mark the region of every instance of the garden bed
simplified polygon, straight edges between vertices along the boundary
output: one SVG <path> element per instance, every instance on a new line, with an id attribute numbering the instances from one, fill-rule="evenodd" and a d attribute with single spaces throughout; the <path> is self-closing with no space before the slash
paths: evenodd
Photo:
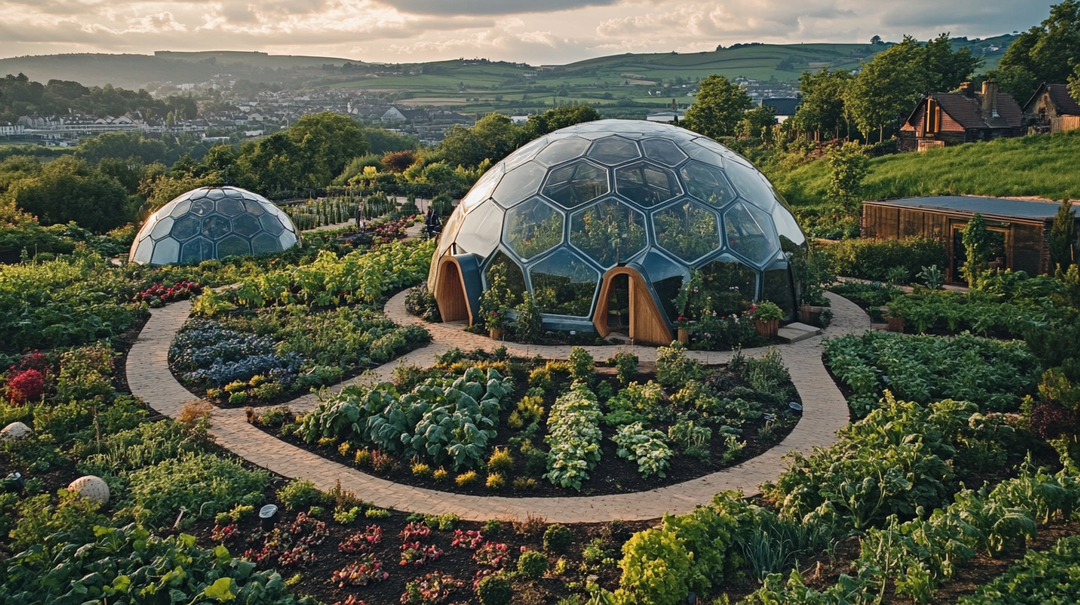
<path id="1" fill-rule="evenodd" d="M 398 373 L 398 390 L 402 395 L 424 380 L 444 376 L 457 377 L 470 368 L 501 369 L 512 379 L 513 390 L 503 398 L 494 436 L 487 440 L 475 463 L 457 466 L 419 455 L 416 460 L 406 453 L 384 455 L 377 444 L 354 433 L 323 438 L 306 434 L 283 409 L 254 411 L 249 416 L 256 426 L 288 442 L 329 459 L 402 484 L 455 493 L 480 496 L 559 497 L 639 492 L 692 480 L 755 457 L 782 441 L 802 415 L 789 405 L 800 401 L 784 371 L 784 381 L 770 384 L 770 392 L 753 389 L 743 370 L 708 366 L 690 392 L 675 388 L 665 389 L 656 383 L 657 366 L 642 364 L 632 376 L 633 385 L 625 388 L 619 379 L 618 368 L 599 363 L 590 381 L 590 390 L 602 394 L 600 412 L 607 417 L 597 423 L 599 461 L 578 488 L 557 485 L 543 477 L 550 470 L 547 440 L 551 427 L 547 415 L 570 390 L 573 379 L 565 362 L 543 362 L 513 358 L 501 360 L 477 351 L 466 358 L 446 360 L 433 368 Z M 638 461 L 619 456 L 620 446 L 612 439 L 634 422 L 643 422 L 643 432 L 658 431 L 659 440 L 672 452 L 662 476 L 642 473 Z M 677 438 L 691 426 L 710 434 L 693 447 Z M 529 401 L 543 411 L 543 420 L 526 421 L 521 401 Z M 371 391 L 351 386 L 336 401 L 353 401 L 367 397 Z M 478 474 L 473 482 L 459 486 L 457 477 L 472 470 Z M 488 487 L 485 477 L 497 473 L 503 481 L 498 487 Z M 641 410 L 628 411 L 623 403 L 630 398 L 641 402 Z M 498 462 L 490 457 L 495 451 L 505 451 L 509 459 Z M 686 400 L 698 395 L 699 409 Z M 414 472 L 413 464 L 424 463 L 423 472 Z M 441 468 L 448 472 L 437 478 L 433 472 Z M 324 403 L 323 411 L 334 409 L 334 403 Z M 357 451 L 367 452 L 357 459 Z"/>

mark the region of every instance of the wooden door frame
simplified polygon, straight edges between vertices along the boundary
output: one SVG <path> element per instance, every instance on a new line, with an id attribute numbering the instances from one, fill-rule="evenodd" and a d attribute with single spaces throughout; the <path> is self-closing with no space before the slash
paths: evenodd
<path id="1" fill-rule="evenodd" d="M 647 283 L 639 271 L 631 267 L 622 266 L 609 269 L 603 277 L 599 299 L 593 317 L 593 324 L 601 338 L 606 338 L 611 331 L 607 324 L 607 318 L 612 285 L 616 276 L 627 275 L 629 279 L 629 322 L 630 338 L 643 344 L 669 345 L 674 338 L 661 310 L 656 305 Z"/>
<path id="2" fill-rule="evenodd" d="M 467 320 L 471 326 L 473 314 L 466 291 L 462 269 L 457 259 L 451 255 L 445 255 L 438 260 L 435 290 L 434 294 L 440 313 L 443 322 Z"/>

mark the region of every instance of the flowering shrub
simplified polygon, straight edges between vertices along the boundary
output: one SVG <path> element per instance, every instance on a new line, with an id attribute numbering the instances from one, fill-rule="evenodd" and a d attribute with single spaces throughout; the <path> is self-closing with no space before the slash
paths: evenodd
<path id="1" fill-rule="evenodd" d="M 409 565 L 416 566 L 420 566 L 429 561 L 435 561 L 445 553 L 435 545 L 422 546 L 420 542 L 407 542 L 401 546 L 401 556 L 400 565 L 404 566 Z"/>
<path id="2" fill-rule="evenodd" d="M 11 402 L 16 405 L 20 405 L 32 400 L 40 398 L 44 390 L 44 375 L 41 371 L 34 369 L 27 369 L 13 375 L 7 382 L 7 388 L 8 396 Z"/>
<path id="3" fill-rule="evenodd" d="M 425 538 L 430 536 L 431 530 L 427 525 L 419 522 L 412 522 L 407 525 L 404 530 L 400 533 L 400 537 L 405 541 L 415 540 L 418 538 Z"/>
<path id="4" fill-rule="evenodd" d="M 483 537 L 479 531 L 471 530 L 466 531 L 460 530 L 455 530 L 453 536 L 453 541 L 451 545 L 454 547 L 466 548 L 472 550 L 477 549 L 483 541 Z"/>
<path id="5" fill-rule="evenodd" d="M 164 303 L 187 299 L 193 294 L 197 294 L 202 291 L 202 287 L 199 283 L 182 281 L 170 287 L 159 284 L 155 284 L 135 296 L 136 302 L 146 302 L 152 307 L 158 307 L 163 305 Z"/>
<path id="6" fill-rule="evenodd" d="M 358 561 L 347 564 L 344 568 L 333 572 L 330 583 L 336 583 L 340 589 L 347 585 L 356 586 L 365 586 L 369 584 L 382 581 L 388 578 L 389 574 L 381 569 L 381 563 L 372 555 L 365 555 Z"/>
<path id="7" fill-rule="evenodd" d="M 511 557 L 507 544 L 503 543 L 499 543 L 487 542 L 478 548 L 473 555 L 473 559 L 477 564 L 498 569 L 504 568 L 509 565 Z"/>
<path id="8" fill-rule="evenodd" d="M 465 585 L 464 581 L 455 579 L 452 575 L 435 571 L 407 584 L 406 589 L 400 600 L 401 605 L 436 605 L 446 602 L 453 592 L 463 589 Z"/>
<path id="9" fill-rule="evenodd" d="M 217 525 L 213 528 L 211 536 L 214 541 L 219 542 L 225 542 L 235 538 L 240 534 L 235 524 L 229 524 L 224 526 L 219 526 Z"/>

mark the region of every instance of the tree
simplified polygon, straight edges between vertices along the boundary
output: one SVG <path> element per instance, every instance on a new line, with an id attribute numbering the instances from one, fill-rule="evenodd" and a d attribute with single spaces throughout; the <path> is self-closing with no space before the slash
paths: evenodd
<path id="1" fill-rule="evenodd" d="M 869 162 L 860 145 L 852 141 L 830 150 L 826 161 L 829 169 L 829 182 L 826 197 L 829 202 L 837 204 L 852 212 L 857 211 L 862 199 L 862 183 L 869 170 Z"/>
<path id="2" fill-rule="evenodd" d="M 1021 103 L 1031 96 L 1040 82 L 1065 83 L 1080 63 L 1080 0 L 1065 0 L 1059 4 L 1052 6 L 1048 18 L 1040 24 L 1019 35 L 1011 44 L 1000 61 L 999 68 L 988 73 L 988 77 L 997 79 L 1002 90 L 1010 93 Z"/>
<path id="3" fill-rule="evenodd" d="M 969 47 L 964 47 L 953 52 L 948 33 L 942 33 L 935 39 L 928 41 L 923 48 L 923 68 L 921 72 L 926 79 L 920 83 L 920 93 L 925 94 L 933 92 L 945 92 L 957 89 L 961 83 L 969 80 L 974 72 L 982 65 L 983 60 L 971 54 Z"/>
<path id="4" fill-rule="evenodd" d="M 279 132 L 271 135 L 251 147 L 246 147 L 237 163 L 238 171 L 238 185 L 266 195 L 297 189 L 304 166 L 298 160 L 301 151 L 285 132 Z"/>
<path id="5" fill-rule="evenodd" d="M 453 167 L 462 166 L 468 168 L 478 166 L 483 160 L 488 159 L 493 163 L 499 162 L 517 147 L 517 130 L 509 117 L 492 112 L 480 120 L 471 128 L 455 126 L 448 130 L 445 138 L 437 150 L 446 163 Z"/>
<path id="6" fill-rule="evenodd" d="M 348 116 L 331 112 L 305 115 L 293 126 L 287 132 L 289 139 L 296 147 L 296 152 L 293 157 L 301 166 L 302 174 L 306 176 L 306 183 L 297 183 L 302 186 L 325 187 L 342 171 L 350 159 L 367 154 L 370 148 L 359 125 Z"/>
<path id="7" fill-rule="evenodd" d="M 405 150 L 403 151 L 389 152 L 382 156 L 381 162 L 386 168 L 392 172 L 399 173 L 403 172 L 410 166 L 416 162 L 416 154 L 411 150 Z"/>
<path id="8" fill-rule="evenodd" d="M 753 109 L 744 113 L 744 117 L 740 124 L 740 135 L 750 138 L 759 139 L 766 143 L 772 142 L 773 128 L 777 123 L 776 112 L 773 107 L 765 105 L 761 105 Z"/>
<path id="9" fill-rule="evenodd" d="M 871 37 L 870 42 L 871 45 L 877 45 L 882 44 L 882 40 L 880 36 L 879 35 L 875 35 Z"/>
<path id="10" fill-rule="evenodd" d="M 1077 256 L 1077 234 L 1075 225 L 1076 214 L 1071 201 L 1065 198 L 1053 222 L 1049 237 L 1050 271 L 1054 272 L 1059 270 L 1063 272 L 1067 271 L 1071 265 L 1076 264 Z"/>
<path id="11" fill-rule="evenodd" d="M 861 71 L 847 89 L 845 95 L 845 104 L 857 127 L 865 139 L 869 140 L 870 133 L 875 129 L 879 131 L 879 141 L 883 140 L 885 127 L 897 122 L 901 113 L 913 107 L 922 93 L 919 86 L 928 78 L 921 72 L 926 68 L 921 60 L 922 48 L 914 38 L 905 37 L 904 41 L 879 54 L 869 63 L 863 63 Z"/>
<path id="12" fill-rule="evenodd" d="M 831 133 L 834 138 L 839 138 L 839 131 L 848 128 L 844 98 L 846 90 L 853 80 L 853 76 L 844 70 L 830 72 L 827 67 L 817 73 L 803 72 L 800 78 L 800 88 L 802 99 L 796 114 L 791 118 L 796 129 L 807 133 L 814 132 L 816 140 L 820 140 L 822 133 Z"/>
<path id="13" fill-rule="evenodd" d="M 962 232 L 962 242 L 965 248 L 966 261 L 962 268 L 962 273 L 970 287 L 974 287 L 979 277 L 987 268 L 990 250 L 989 236 L 985 226 L 984 219 L 980 213 L 975 213 Z"/>
<path id="14" fill-rule="evenodd" d="M 559 129 L 577 124 L 601 119 L 600 114 L 592 106 L 581 104 L 571 104 L 554 108 L 529 117 L 526 123 L 521 129 L 521 137 L 518 141 L 522 144 Z"/>
<path id="15" fill-rule="evenodd" d="M 97 233 L 103 233 L 127 223 L 133 218 L 134 210 L 126 190 L 116 179 L 100 173 L 85 161 L 66 155 L 43 167 L 40 175 L 20 180 L 11 186 L 8 193 L 17 208 L 37 217 L 42 225 L 62 224 L 74 221 L 84 228 Z"/>
<path id="16" fill-rule="evenodd" d="M 1078 63 L 1073 74 L 1068 81 L 1068 89 L 1073 99 L 1080 103 L 1080 63 Z"/>
<path id="17" fill-rule="evenodd" d="M 683 125 L 689 129 L 711 138 L 735 135 L 745 112 L 752 108 L 752 101 L 743 88 L 731 82 L 725 77 L 713 74 L 701 82 L 699 91 L 692 106 L 687 110 Z"/>

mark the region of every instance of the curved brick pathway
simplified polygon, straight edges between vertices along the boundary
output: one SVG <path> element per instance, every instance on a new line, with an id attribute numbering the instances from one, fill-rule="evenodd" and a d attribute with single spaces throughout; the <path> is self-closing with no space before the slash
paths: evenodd
<path id="1" fill-rule="evenodd" d="M 739 490 L 748 495 L 756 494 L 760 483 L 776 479 L 784 468 L 782 457 L 793 449 L 809 455 L 814 446 L 823 447 L 835 443 L 837 431 L 849 422 L 848 405 L 822 364 L 822 336 L 779 347 L 804 406 L 803 418 L 781 443 L 757 457 L 697 479 L 644 492 L 602 496 L 539 498 L 482 497 L 453 494 L 394 483 L 331 461 L 280 440 L 247 423 L 244 409 L 214 409 L 212 433 L 219 444 L 254 464 L 281 475 L 311 479 L 324 492 L 340 481 L 342 487 L 381 507 L 428 514 L 456 513 L 465 520 L 522 519 L 529 515 L 541 517 L 548 522 L 575 523 L 657 519 L 666 513 L 678 514 L 691 511 L 698 504 L 707 504 L 718 491 Z M 190 304 L 184 301 L 151 311 L 152 315 L 129 354 L 126 371 L 131 391 L 158 411 L 176 419 L 186 403 L 198 400 L 170 373 L 167 360 L 168 347 L 189 316 Z M 375 370 L 378 379 L 388 378 L 397 364 L 413 364 L 423 367 L 433 364 L 436 356 L 452 347 L 493 349 L 498 343 L 451 325 L 425 323 L 404 312 L 404 292 L 387 303 L 386 314 L 398 324 L 420 323 L 433 334 L 434 343 Z M 833 337 L 866 331 L 870 326 L 869 318 L 853 303 L 829 293 L 834 317 L 828 332 Z M 529 346 L 506 343 L 511 354 L 559 359 L 569 356 L 570 346 Z M 632 350 L 643 361 L 655 361 L 655 347 L 604 346 L 587 348 L 596 359 L 605 359 L 620 350 Z M 692 357 L 711 364 L 728 362 L 731 352 L 690 352 Z M 314 395 L 304 395 L 288 404 L 296 411 L 309 411 L 317 401 Z M 747 351 L 750 356 L 763 350 Z"/>

